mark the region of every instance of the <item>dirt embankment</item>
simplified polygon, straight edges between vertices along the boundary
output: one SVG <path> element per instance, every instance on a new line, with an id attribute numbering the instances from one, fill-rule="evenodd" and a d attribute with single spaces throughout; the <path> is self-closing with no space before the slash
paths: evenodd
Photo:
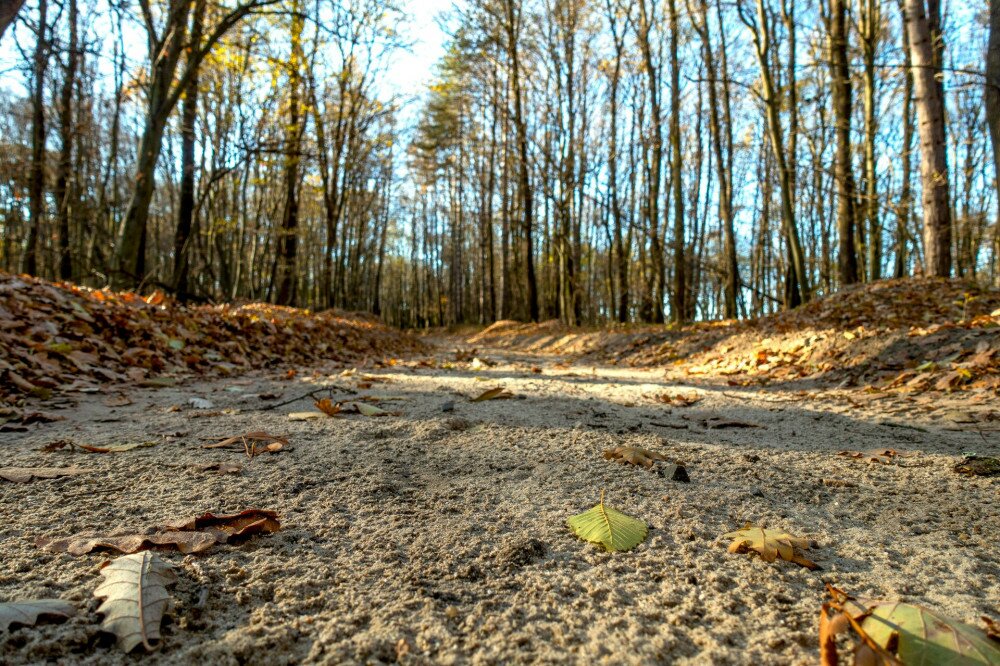
<path id="1" fill-rule="evenodd" d="M 1000 390 L 1000 290 L 983 288 L 960 280 L 904 279 L 851 288 L 798 309 L 750 321 L 705 322 L 678 328 L 642 325 L 609 330 L 570 329 L 554 321 L 535 325 L 503 320 L 468 338 L 468 343 L 522 351 L 566 354 L 577 360 L 640 367 L 666 366 L 669 376 L 720 381 L 735 384 L 803 383 L 826 385 L 841 384 L 913 391 Z"/>
<path id="2" fill-rule="evenodd" d="M 427 347 L 414 338 L 387 327 L 369 315 L 332 310 L 320 312 L 262 304 L 184 306 L 157 292 L 145 298 L 131 292 L 112 292 L 0 273 L 0 403 L 16 403 L 26 395 L 45 397 L 55 390 L 92 390 L 105 383 L 123 381 L 165 383 L 184 375 L 210 376 L 278 366 L 290 367 L 327 362 L 355 363 L 366 358 L 376 360 L 426 351 Z"/>

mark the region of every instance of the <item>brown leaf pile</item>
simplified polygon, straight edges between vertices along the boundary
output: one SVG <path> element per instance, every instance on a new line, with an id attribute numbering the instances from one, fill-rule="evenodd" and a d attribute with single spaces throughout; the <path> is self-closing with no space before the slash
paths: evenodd
<path id="1" fill-rule="evenodd" d="M 227 374 L 246 369 L 329 361 L 348 362 L 423 351 L 422 342 L 384 326 L 374 318 L 331 310 L 319 312 L 262 304 L 186 307 L 157 292 L 145 298 L 131 292 L 112 292 L 0 273 L 0 402 L 13 402 L 20 393 L 45 397 L 57 390 L 86 390 L 109 382 L 157 382 L 182 374 Z"/>
<path id="2" fill-rule="evenodd" d="M 851 287 L 798 308 L 749 321 L 702 322 L 674 329 L 637 325 L 614 331 L 571 330 L 554 321 L 531 325 L 502 320 L 470 338 L 468 342 L 531 352 L 548 352 L 574 356 L 579 360 L 638 366 L 668 366 L 668 377 L 724 379 L 734 385 L 752 385 L 808 379 L 834 385 L 855 385 L 917 393 L 928 391 L 1000 390 L 1000 353 L 995 342 L 1000 328 L 1000 289 L 982 287 L 963 279 L 906 278 Z"/>

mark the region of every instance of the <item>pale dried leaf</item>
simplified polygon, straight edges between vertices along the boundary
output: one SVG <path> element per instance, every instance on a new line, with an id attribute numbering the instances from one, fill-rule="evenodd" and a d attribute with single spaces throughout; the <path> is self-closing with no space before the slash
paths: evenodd
<path id="1" fill-rule="evenodd" d="M 118 558 L 100 572 L 105 580 L 94 592 L 94 597 L 105 599 L 97 611 L 105 616 L 101 627 L 117 636 L 118 647 L 128 653 L 141 643 L 146 650 L 154 650 L 159 645 L 161 620 L 170 603 L 170 597 L 166 587 L 176 582 L 177 577 L 170 565 L 153 553 L 143 552 Z"/>

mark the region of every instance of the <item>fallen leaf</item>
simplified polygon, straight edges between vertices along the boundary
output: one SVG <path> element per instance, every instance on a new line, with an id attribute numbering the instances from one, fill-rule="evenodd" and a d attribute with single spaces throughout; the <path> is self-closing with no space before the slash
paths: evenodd
<path id="1" fill-rule="evenodd" d="M 16 483 L 27 483 L 34 479 L 51 479 L 66 476 L 74 476 L 88 473 L 92 470 L 75 467 L 51 468 L 34 468 L 6 467 L 0 469 L 0 477 L 8 481 Z"/>
<path id="2" fill-rule="evenodd" d="M 869 452 L 847 451 L 841 451 L 836 455 L 858 459 L 866 459 L 870 462 L 884 464 L 890 464 L 903 454 L 893 449 L 881 449 Z"/>
<path id="3" fill-rule="evenodd" d="M 953 468 L 956 473 L 962 474 L 968 476 L 995 476 L 1000 475 L 1000 459 L 991 457 L 982 457 L 973 455 L 967 457 Z"/>
<path id="4" fill-rule="evenodd" d="M 101 628 L 116 635 L 118 646 L 127 653 L 140 644 L 149 652 L 158 646 L 160 638 L 160 624 L 170 602 L 170 596 L 165 588 L 177 582 L 177 577 L 171 566 L 153 553 L 145 552 L 140 554 L 128 555 L 116 559 L 101 571 L 104 581 L 94 592 L 94 596 L 105 600 L 97 610 L 105 616 Z"/>
<path id="5" fill-rule="evenodd" d="M 118 394 L 118 395 L 109 397 L 104 400 L 104 405 L 108 407 L 119 407 L 133 404 L 133 401 L 126 394 Z"/>
<path id="6" fill-rule="evenodd" d="M 733 540 L 727 549 L 732 553 L 740 553 L 752 550 L 758 552 L 765 561 L 773 562 L 778 558 L 795 563 L 812 570 L 820 569 L 820 567 L 796 552 L 800 549 L 815 547 L 815 542 L 811 539 L 795 537 L 779 530 L 772 530 L 754 526 L 749 523 L 742 528 L 736 531 L 725 534 L 721 538 Z"/>
<path id="7" fill-rule="evenodd" d="M 367 417 L 378 417 L 391 415 L 391 413 L 376 406 L 361 402 L 354 403 L 359 413 Z"/>
<path id="8" fill-rule="evenodd" d="M 612 449 L 608 449 L 603 452 L 604 458 L 626 464 L 642 466 L 648 469 L 653 467 L 656 461 L 667 461 L 667 458 L 660 454 L 643 448 L 627 446 L 623 446 Z"/>
<path id="9" fill-rule="evenodd" d="M 567 523 L 571 530 L 581 539 L 601 545 L 609 552 L 627 551 L 641 543 L 648 535 L 648 527 L 644 522 L 626 515 L 604 504 L 604 494 L 602 490 L 599 504 L 587 511 L 569 518 Z"/>
<path id="10" fill-rule="evenodd" d="M 215 534 L 189 531 L 170 531 L 151 535 L 139 534 L 116 536 L 95 536 L 84 534 L 58 539 L 46 537 L 38 537 L 35 541 L 36 546 L 52 552 L 65 552 L 75 556 L 80 556 L 96 550 L 114 550 L 128 554 L 135 553 L 157 547 L 176 547 L 180 552 L 188 554 L 202 552 L 210 548 L 217 542 Z"/>
<path id="11" fill-rule="evenodd" d="M 248 458 L 252 458 L 263 453 L 276 453 L 289 444 L 287 438 L 270 434 L 262 431 L 256 431 L 228 438 L 219 442 L 203 445 L 204 449 L 227 448 L 243 449 Z"/>
<path id="12" fill-rule="evenodd" d="M 496 387 L 485 391 L 476 397 L 471 399 L 471 402 L 479 402 L 500 399 L 508 399 L 513 397 L 513 394 L 502 387 Z"/>
<path id="13" fill-rule="evenodd" d="M 71 604 L 60 599 L 42 599 L 36 600 L 19 601 L 0 603 L 0 631 L 7 631 L 12 624 L 28 626 L 35 625 L 40 617 L 45 616 L 62 620 L 73 616 L 76 612 L 76 608 Z"/>
<path id="14" fill-rule="evenodd" d="M 288 414 L 288 419 L 291 421 L 305 421 L 325 418 L 328 416 L 324 413 L 319 411 L 306 411 L 302 412 L 293 412 Z"/>
<path id="15" fill-rule="evenodd" d="M 1000 665 L 1000 642 L 991 638 L 988 632 L 948 617 L 926 607 L 894 601 L 856 599 L 827 584 L 832 600 L 824 604 L 820 627 L 823 661 L 824 666 L 838 664 L 835 636 L 851 628 L 861 640 L 854 649 L 854 664 L 892 665 L 915 664 Z"/>
<path id="16" fill-rule="evenodd" d="M 703 396 L 696 393 L 684 394 L 676 394 L 665 393 L 654 396 L 654 400 L 666 404 L 682 407 L 690 406 L 702 400 Z"/>
<path id="17" fill-rule="evenodd" d="M 174 530 L 198 530 L 193 533 L 205 533 L 212 534 L 219 543 L 226 543 L 233 539 L 239 539 L 260 533 L 273 533 L 279 531 L 280 525 L 277 513 L 273 511 L 254 509 L 249 509 L 236 514 L 216 515 L 209 512 L 197 517 L 181 519 L 169 522 L 165 525 L 163 529 Z"/>
<path id="18" fill-rule="evenodd" d="M 328 398 L 324 398 L 315 402 L 315 407 L 328 416 L 335 417 L 339 415 L 342 410 L 342 407 L 340 403 L 334 403 Z"/>

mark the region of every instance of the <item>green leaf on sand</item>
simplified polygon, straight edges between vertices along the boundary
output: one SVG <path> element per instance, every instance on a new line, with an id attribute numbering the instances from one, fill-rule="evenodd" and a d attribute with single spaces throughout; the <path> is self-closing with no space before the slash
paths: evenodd
<path id="1" fill-rule="evenodd" d="M 611 552 L 628 551 L 644 541 L 648 533 L 648 526 L 643 522 L 604 505 L 604 494 L 602 490 L 600 503 L 587 511 L 570 518 L 567 523 L 571 530 L 580 538 L 590 542 L 602 545 L 605 549 Z"/>

